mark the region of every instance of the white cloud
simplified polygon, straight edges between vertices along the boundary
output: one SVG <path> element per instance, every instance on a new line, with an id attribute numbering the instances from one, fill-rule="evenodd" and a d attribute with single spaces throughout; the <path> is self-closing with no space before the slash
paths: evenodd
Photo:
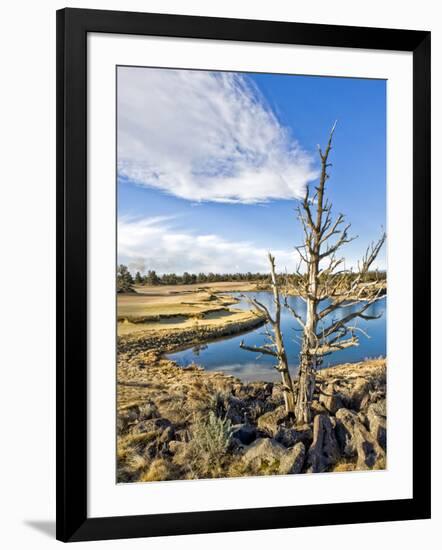
<path id="1" fill-rule="evenodd" d="M 120 175 L 128 177 L 139 184 L 159 189 L 184 199 L 196 201 L 236 202 L 251 203 L 262 202 L 272 199 L 291 199 L 302 194 L 306 183 L 316 177 L 312 159 L 299 145 L 288 129 L 282 126 L 248 76 L 232 73 L 127 67 L 119 67 L 118 72 L 118 170 Z"/>
<path id="2" fill-rule="evenodd" d="M 256 245 L 252 242 L 240 241 L 229 241 L 217 235 L 211 234 L 200 235 L 178 229 L 174 226 L 171 218 L 165 218 L 131 219 L 122 217 L 118 222 L 118 249 L 119 261 L 129 266 L 132 271 L 140 270 L 153 269 L 160 273 L 167 273 L 172 272 L 181 274 L 185 271 L 194 273 L 203 272 L 207 273 L 246 272 L 269 272 L 267 250 Z M 271 250 L 276 258 L 278 271 L 294 271 L 296 260 L 296 251 L 284 250 Z"/>

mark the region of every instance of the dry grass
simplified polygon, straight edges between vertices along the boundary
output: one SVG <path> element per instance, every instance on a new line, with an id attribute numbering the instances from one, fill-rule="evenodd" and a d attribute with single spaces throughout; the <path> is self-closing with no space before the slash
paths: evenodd
<path id="1" fill-rule="evenodd" d="M 341 458 L 337 463 L 332 466 L 331 471 L 336 472 L 343 472 L 354 471 L 356 468 L 356 459 L 352 460 L 351 459 Z"/>
<path id="2" fill-rule="evenodd" d="M 233 377 L 217 372 L 208 372 L 195 365 L 183 369 L 162 355 L 179 348 L 240 332 L 258 321 L 252 312 L 235 310 L 231 297 L 216 295 L 197 288 L 185 287 L 143 287 L 144 294 L 120 295 L 118 299 L 120 318 L 123 313 L 134 321 L 119 323 L 118 356 L 118 381 L 117 404 L 118 410 L 117 477 L 119 482 L 150 481 L 241 476 L 279 473 L 279 463 L 262 463 L 259 471 L 253 470 L 236 455 L 235 440 L 230 440 L 231 427 L 225 416 L 230 401 L 242 403 L 232 417 L 235 424 L 243 422 L 245 418 L 254 423 L 267 409 L 270 396 L 262 397 L 263 387 L 258 383 L 246 385 Z M 317 377 L 325 383 L 333 382 L 338 390 L 345 394 L 347 380 L 353 385 L 362 379 L 371 380 L 385 379 L 385 360 L 373 360 L 355 364 L 338 366 L 320 372 Z M 332 471 L 351 471 L 356 465 L 348 460 L 341 460 Z M 282 394 L 275 385 L 272 392 L 270 409 L 280 405 Z M 155 425 L 156 421 L 169 423 L 169 427 Z M 145 321 L 148 316 L 157 316 L 156 320 Z M 375 468 L 382 468 L 386 465 L 377 464 Z M 232 285 L 228 290 L 238 290 Z"/>
<path id="3" fill-rule="evenodd" d="M 180 468 L 171 462 L 165 459 L 160 458 L 153 461 L 147 469 L 140 475 L 139 481 L 143 482 L 162 481 L 173 480 L 178 478 L 180 474 Z"/>
<path id="4" fill-rule="evenodd" d="M 212 328 L 233 323 L 244 323 L 254 316 L 252 312 L 235 309 L 236 299 L 228 295 L 216 294 L 190 284 L 184 291 L 179 287 L 150 287 L 151 293 L 140 293 L 121 295 L 117 295 L 118 325 L 118 334 L 122 336 L 139 333 L 144 331 L 155 330 L 188 329 L 193 328 L 197 329 Z M 146 287 L 136 287 L 142 290 Z"/>
<path id="5" fill-rule="evenodd" d="M 224 305 L 228 306 L 234 304 L 236 300 L 230 296 L 217 293 L 221 288 L 214 288 L 205 290 L 202 285 L 194 285 L 182 286 L 183 285 L 174 287 L 170 286 L 146 287 L 141 286 L 135 287 L 137 293 L 125 294 L 119 294 L 117 297 L 118 311 L 119 317 L 134 317 L 146 315 L 153 315 L 183 313 L 183 314 L 196 313 L 203 311 L 209 311 L 217 307 Z M 237 290 L 235 288 L 223 287 L 225 291 Z"/>

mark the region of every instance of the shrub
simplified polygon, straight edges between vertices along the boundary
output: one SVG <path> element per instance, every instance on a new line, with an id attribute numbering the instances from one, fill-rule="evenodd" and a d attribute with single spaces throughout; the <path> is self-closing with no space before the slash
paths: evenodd
<path id="1" fill-rule="evenodd" d="M 220 473 L 230 442 L 232 433 L 232 428 L 230 420 L 218 417 L 212 410 L 208 415 L 207 419 L 200 417 L 196 419 L 191 429 L 191 439 L 189 443 L 189 455 L 191 469 L 196 471 L 199 476 L 217 477 Z"/>

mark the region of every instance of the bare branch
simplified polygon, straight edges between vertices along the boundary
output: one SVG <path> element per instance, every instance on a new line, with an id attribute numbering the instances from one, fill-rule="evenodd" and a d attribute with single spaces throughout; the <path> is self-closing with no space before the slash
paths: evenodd
<path id="1" fill-rule="evenodd" d="M 340 213 L 332 227 L 327 233 L 327 231 L 331 224 L 331 216 L 328 215 L 327 219 L 323 226 L 321 233 L 320 240 L 320 245 L 326 241 L 334 235 L 339 233 L 338 228 L 344 221 L 344 216 Z"/>
<path id="2" fill-rule="evenodd" d="M 379 240 L 375 243 L 371 243 L 366 252 L 362 260 L 362 267 L 361 272 L 366 273 L 378 255 L 386 239 L 386 234 L 384 231 Z"/>
<path id="3" fill-rule="evenodd" d="M 289 304 L 287 295 L 284 298 L 284 305 L 292 314 L 297 321 L 301 326 L 304 330 L 305 326 L 305 323 L 301 315 L 297 313 L 296 309 L 292 306 Z"/>
<path id="4" fill-rule="evenodd" d="M 242 349 L 249 351 L 254 352 L 265 355 L 269 355 L 277 358 L 278 354 L 270 348 L 271 347 L 267 345 L 261 346 L 249 346 L 244 344 L 244 341 L 241 341 L 239 347 Z"/>
<path id="5" fill-rule="evenodd" d="M 336 321 L 329 326 L 323 330 L 323 338 L 326 338 L 347 325 L 349 321 L 350 321 L 356 318 L 361 318 L 365 320 L 372 320 L 380 318 L 383 314 L 375 315 L 367 315 L 363 313 L 373 304 L 369 301 L 364 304 L 358 311 L 349 313 L 342 318 Z"/>
<path id="6" fill-rule="evenodd" d="M 338 351 L 351 347 L 358 346 L 359 342 L 358 338 L 354 336 L 346 340 L 342 340 L 337 342 L 333 344 L 325 344 L 317 347 L 312 350 L 310 350 L 320 356 L 325 356 Z"/>
<path id="7" fill-rule="evenodd" d="M 268 309 L 265 305 L 260 302 L 255 298 L 252 298 L 243 294 L 241 294 L 242 299 L 243 298 L 258 311 L 266 316 L 268 323 L 269 321 L 272 325 L 275 322 Z"/>
<path id="8" fill-rule="evenodd" d="M 361 298 L 357 295 L 356 298 L 349 301 L 344 297 L 342 297 L 338 300 L 332 303 L 321 311 L 318 315 L 318 320 L 321 320 L 332 313 L 334 311 L 338 309 L 342 309 L 350 307 L 358 306 L 361 302 Z M 385 296 L 378 291 L 378 295 L 373 298 L 366 301 L 367 305 L 371 305 L 380 300 Z M 347 292 L 346 295 L 350 296 Z"/>
<path id="9" fill-rule="evenodd" d="M 324 252 L 319 255 L 320 260 L 335 253 L 342 245 L 347 244 L 351 242 L 357 238 L 357 236 L 353 237 L 348 237 L 348 231 L 352 224 L 348 224 L 340 233 L 339 239 L 332 245 L 328 247 Z"/>

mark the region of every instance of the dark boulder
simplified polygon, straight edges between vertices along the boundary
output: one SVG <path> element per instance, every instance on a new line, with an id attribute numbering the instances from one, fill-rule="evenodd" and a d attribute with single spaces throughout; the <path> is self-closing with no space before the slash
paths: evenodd
<path id="1" fill-rule="evenodd" d="M 286 407 L 282 406 L 264 414 L 258 418 L 257 422 L 258 428 L 272 437 L 276 435 L 280 427 L 285 421 L 287 417 L 285 409 Z"/>
<path id="2" fill-rule="evenodd" d="M 292 447 L 299 442 L 303 442 L 304 444 L 308 444 L 312 440 L 313 436 L 312 428 L 308 425 L 292 428 L 287 428 L 283 426 L 280 426 L 275 436 L 276 441 L 277 441 L 286 447 Z"/>
<path id="3" fill-rule="evenodd" d="M 296 474 L 301 473 L 305 460 L 306 452 L 304 444 L 302 442 L 298 442 L 290 451 L 286 453 L 282 456 L 280 460 L 279 473 L 283 475 L 292 474 Z"/>
<path id="4" fill-rule="evenodd" d="M 308 467 L 308 471 L 315 473 L 327 471 L 330 467 L 337 462 L 340 457 L 339 447 L 335 436 L 334 427 L 328 414 L 320 414 L 314 417 L 313 430 L 313 442 L 309 450 L 307 458 Z"/>
<path id="5" fill-rule="evenodd" d="M 343 407 L 343 403 L 341 397 L 337 392 L 335 388 L 334 384 L 327 384 L 321 388 L 319 396 L 319 401 L 330 414 L 334 415 L 339 409 Z"/>
<path id="6" fill-rule="evenodd" d="M 384 468 L 386 458 L 384 450 L 373 435 L 366 428 L 355 413 L 346 409 L 340 409 L 336 414 L 337 425 L 336 430 L 337 435 L 343 455 L 349 458 L 357 456 L 356 470 L 377 469 Z"/>
<path id="7" fill-rule="evenodd" d="M 255 440 L 257 436 L 257 432 L 255 427 L 249 424 L 242 424 L 233 426 L 232 437 L 238 440 L 241 444 L 245 445 L 249 445 Z"/>
<path id="8" fill-rule="evenodd" d="M 368 406 L 366 415 L 368 427 L 370 432 L 385 451 L 387 442 L 387 434 L 386 415 L 385 400 L 373 403 Z"/>

